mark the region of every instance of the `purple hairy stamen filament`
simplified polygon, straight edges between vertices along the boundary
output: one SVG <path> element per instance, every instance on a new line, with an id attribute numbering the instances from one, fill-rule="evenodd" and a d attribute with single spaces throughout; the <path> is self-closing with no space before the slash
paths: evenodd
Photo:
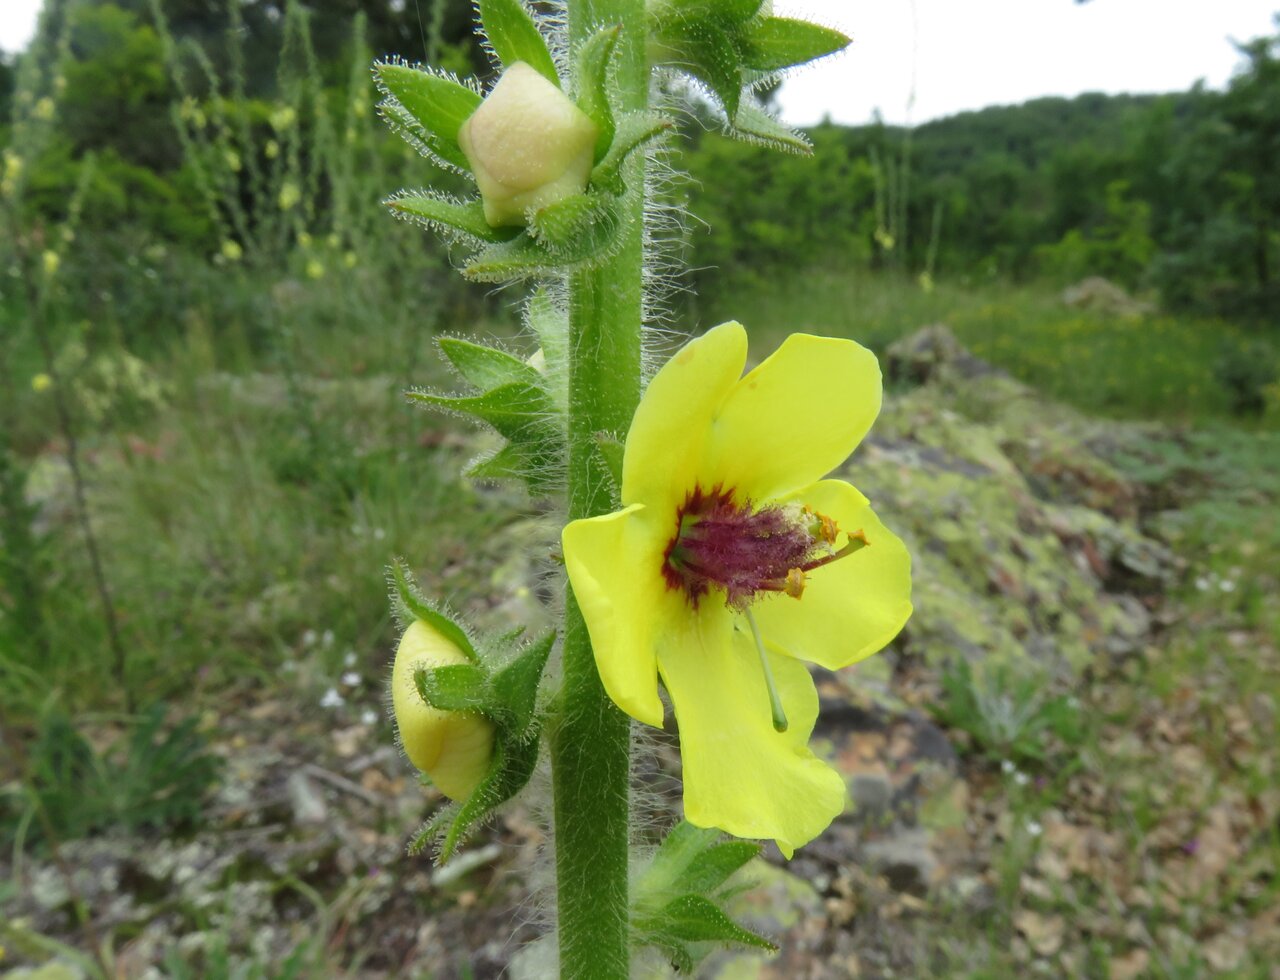
<path id="1" fill-rule="evenodd" d="M 693 607 L 714 586 L 724 590 L 727 606 L 742 611 L 759 592 L 799 594 L 795 589 L 804 574 L 840 558 L 866 545 L 861 534 L 852 534 L 844 547 L 831 551 L 834 525 L 817 515 L 794 508 L 772 506 L 753 511 L 749 502 L 736 504 L 731 493 L 719 487 L 707 492 L 695 488 L 679 511 L 677 530 L 665 553 L 663 571 L 669 587 L 682 589 Z"/>

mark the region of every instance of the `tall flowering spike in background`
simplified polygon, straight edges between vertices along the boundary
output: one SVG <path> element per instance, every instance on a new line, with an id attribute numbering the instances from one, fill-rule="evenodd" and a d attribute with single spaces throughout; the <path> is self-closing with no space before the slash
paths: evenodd
<path id="1" fill-rule="evenodd" d="M 653 379 L 636 412 L 624 454 L 620 511 L 571 523 L 563 531 L 564 555 L 571 583 L 590 632 L 600 676 L 611 698 L 632 717 L 656 727 L 664 724 L 658 677 L 671 698 L 680 730 L 686 819 L 742 837 L 773 838 L 786 855 L 819 834 L 844 807 L 844 781 L 807 748 L 819 703 L 805 660 L 836 670 L 877 652 L 897 634 L 910 615 L 910 558 L 901 541 L 881 524 L 862 495 L 846 482 L 821 478 L 844 461 L 870 427 L 881 406 L 881 379 L 875 356 L 854 342 L 796 334 L 745 377 L 746 332 L 730 322 L 685 345 Z"/>

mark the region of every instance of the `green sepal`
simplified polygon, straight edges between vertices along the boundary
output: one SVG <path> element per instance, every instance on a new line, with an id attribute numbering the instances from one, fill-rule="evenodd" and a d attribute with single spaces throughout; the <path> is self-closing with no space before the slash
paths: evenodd
<path id="1" fill-rule="evenodd" d="M 482 30 L 490 46 L 505 69 L 520 61 L 527 63 L 559 88 L 560 80 L 550 51 L 530 12 L 521 0 L 478 0 L 477 7 Z"/>
<path id="2" fill-rule="evenodd" d="M 541 678 L 557 635 L 551 632 L 534 641 L 512 661 L 494 673 L 490 682 L 493 702 L 502 713 L 500 724 L 515 738 L 522 738 L 529 732 L 536 716 L 536 701 Z"/>
<path id="3" fill-rule="evenodd" d="M 770 148 L 798 155 L 811 155 L 813 145 L 801 134 L 789 128 L 749 101 L 743 101 L 725 134 L 737 139 L 766 146 Z"/>
<path id="4" fill-rule="evenodd" d="M 553 411 L 549 396 L 543 388 L 533 383 L 518 381 L 498 386 L 477 396 L 445 396 L 422 391 L 412 391 L 407 395 L 412 400 L 473 416 L 489 424 L 495 431 L 514 442 L 532 440 L 539 441 L 546 437 Z"/>
<path id="5" fill-rule="evenodd" d="M 424 598 L 413 583 L 411 572 L 402 558 L 396 558 L 391 565 L 392 587 L 399 601 L 409 614 L 429 625 L 457 647 L 473 663 L 479 663 L 479 657 L 468 633 L 447 614 L 437 609 Z"/>
<path id="6" fill-rule="evenodd" d="M 674 124 L 670 118 L 655 112 L 627 112 L 618 121 L 614 137 L 605 156 L 594 167 L 591 176 L 591 185 L 619 195 L 623 189 L 618 177 L 622 165 L 631 153 L 642 146 L 660 137 L 673 128 Z"/>
<path id="7" fill-rule="evenodd" d="M 402 128 L 404 136 L 447 164 L 469 174 L 470 166 L 458 142 L 458 132 L 462 124 L 481 105 L 482 97 L 479 93 L 444 74 L 392 62 L 375 65 L 374 74 L 379 87 L 388 97 L 381 108 L 394 128 Z"/>
<path id="8" fill-rule="evenodd" d="M 619 221 L 615 201 L 611 196 L 598 193 L 573 194 L 530 215 L 529 232 L 539 246 L 560 261 L 583 262 L 610 252 L 616 243 Z"/>
<path id="9" fill-rule="evenodd" d="M 635 890 L 635 901 L 638 906 L 662 902 L 664 897 L 685 894 L 711 894 L 722 885 L 737 871 L 760 853 L 760 845 L 753 842 L 736 840 L 722 841 L 720 831 L 698 827 L 682 820 L 664 838 L 650 865 L 638 879 Z"/>
<path id="10" fill-rule="evenodd" d="M 487 818 L 492 811 L 510 799 L 527 784 L 537 763 L 539 748 L 539 738 L 521 739 L 506 735 L 500 729 L 488 772 L 474 791 L 447 820 L 449 828 L 443 834 L 437 856 L 437 865 L 448 861 L 478 823 Z"/>
<path id="11" fill-rule="evenodd" d="M 744 945 L 771 952 L 779 950 L 776 944 L 737 924 L 711 900 L 702 896 L 690 894 L 678 897 L 653 914 L 637 923 L 643 941 L 665 948 L 678 947 L 685 942 L 707 942 Z"/>
<path id="12" fill-rule="evenodd" d="M 616 230 L 616 216 L 611 209 L 603 214 L 613 216 L 606 229 L 595 228 L 578 240 L 565 242 L 552 249 L 525 232 L 508 242 L 491 245 L 472 257 L 462 271 L 464 277 L 474 281 L 497 283 L 556 273 L 590 265 L 608 257 L 617 243 Z"/>
<path id="13" fill-rule="evenodd" d="M 464 472 L 465 476 L 476 480 L 500 482 L 506 480 L 523 481 L 531 495 L 537 497 L 550 495 L 563 483 L 558 469 L 548 473 L 548 458 L 531 455 L 526 446 L 508 443 L 496 451 L 474 460 Z"/>
<path id="14" fill-rule="evenodd" d="M 532 385 L 540 385 L 541 377 L 535 369 L 523 360 L 505 351 L 474 343 L 460 338 L 444 336 L 436 341 L 441 352 L 458 371 L 465 380 L 484 391 L 506 384 L 521 382 Z"/>
<path id="15" fill-rule="evenodd" d="M 401 192 L 383 202 L 398 217 L 419 223 L 434 231 L 455 235 L 462 235 L 478 243 L 494 243 L 510 239 L 515 233 L 512 229 L 492 228 L 485 219 L 482 202 L 478 199 L 459 201 L 444 194 L 430 191 Z"/>
<path id="16" fill-rule="evenodd" d="M 602 160 L 613 140 L 615 129 L 615 121 L 608 97 L 608 66 L 621 30 L 618 24 L 598 31 L 581 44 L 577 51 L 578 107 L 592 119 L 599 131 L 595 147 L 595 162 Z"/>
<path id="17" fill-rule="evenodd" d="M 491 717 L 495 710 L 492 697 L 488 685 L 489 679 L 486 671 L 477 664 L 455 664 L 438 667 L 419 667 L 414 674 L 416 688 L 420 696 L 428 706 L 444 711 L 476 711 Z"/>
<path id="18" fill-rule="evenodd" d="M 672 20 L 659 34 L 660 43 L 672 52 L 674 65 L 700 82 L 720 101 L 728 118 L 732 119 L 737 111 L 742 89 L 742 53 L 736 36 L 740 33 L 707 17 L 681 16 Z"/>
<path id="19" fill-rule="evenodd" d="M 840 51 L 850 43 L 850 38 L 836 30 L 801 20 L 778 17 L 768 17 L 748 25 L 742 50 L 744 67 L 754 71 L 771 72 L 802 64 Z"/>
<path id="20" fill-rule="evenodd" d="M 621 494 L 625 445 L 615 435 L 605 432 L 597 432 L 594 437 L 597 451 L 606 468 L 613 483 L 615 502 L 619 500 Z"/>

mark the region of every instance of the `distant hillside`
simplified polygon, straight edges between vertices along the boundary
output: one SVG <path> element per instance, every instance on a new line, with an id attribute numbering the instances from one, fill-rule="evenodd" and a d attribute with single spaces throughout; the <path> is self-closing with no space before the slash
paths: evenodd
<path id="1" fill-rule="evenodd" d="M 712 226 L 694 234 L 695 266 L 757 270 L 781 263 L 858 263 L 947 276 L 1048 276 L 1065 280 L 1101 273 L 1133 287 L 1153 286 L 1175 302 L 1219 304 L 1227 296 L 1242 310 L 1265 310 L 1273 292 L 1280 215 L 1280 79 L 1272 41 L 1255 43 L 1253 70 L 1238 74 L 1227 93 L 1200 90 L 1164 95 L 1085 94 L 967 112 L 916 127 L 819 125 L 809 133 L 817 148 L 815 157 L 780 160 L 757 148 L 730 143 L 716 134 L 700 135 L 689 164 L 696 182 L 691 209 Z"/>

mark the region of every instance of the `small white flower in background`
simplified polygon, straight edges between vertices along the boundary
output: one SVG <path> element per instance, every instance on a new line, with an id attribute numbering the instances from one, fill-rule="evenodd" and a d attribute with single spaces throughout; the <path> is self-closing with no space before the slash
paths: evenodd
<path id="1" fill-rule="evenodd" d="M 344 666 L 349 668 L 354 666 L 358 660 L 357 655 L 354 649 L 348 649 L 344 655 L 343 662 Z"/>
<path id="2" fill-rule="evenodd" d="M 1210 589 L 1212 585 L 1212 581 L 1210 577 L 1206 576 L 1198 576 L 1195 582 L 1197 590 L 1202 591 L 1206 591 Z"/>
<path id="3" fill-rule="evenodd" d="M 308 629 L 302 634 L 301 643 L 303 647 L 311 647 L 317 642 L 318 635 L 314 629 Z"/>
<path id="4" fill-rule="evenodd" d="M 355 671 L 348 671 L 343 674 L 340 679 L 343 686 L 351 687 L 359 685 L 361 681 L 361 675 Z"/>
<path id="5" fill-rule="evenodd" d="M 1026 786 L 1029 781 L 1029 777 L 1025 772 L 1019 771 L 1015 771 L 1013 775 L 1014 782 L 1019 786 Z"/>
<path id="6" fill-rule="evenodd" d="M 361 723 L 367 726 L 371 726 L 377 722 L 379 718 L 379 714 L 375 709 L 366 707 L 362 712 L 360 717 Z"/>
<path id="7" fill-rule="evenodd" d="M 1219 586 L 1222 592 L 1227 593 L 1234 591 L 1237 583 L 1232 579 L 1224 579 L 1220 582 Z"/>
<path id="8" fill-rule="evenodd" d="M 1013 773 L 1016 769 L 1015 765 L 1009 758 L 1001 761 L 1001 770 L 1007 775 Z"/>
<path id="9" fill-rule="evenodd" d="M 1034 837 L 1037 837 L 1041 835 L 1043 831 L 1043 826 L 1037 821 L 1031 820 L 1026 823 L 1026 829 L 1029 834 Z"/>
<path id="10" fill-rule="evenodd" d="M 379 527 L 374 529 L 373 534 L 375 540 L 382 540 L 386 537 L 386 533 L 383 528 Z"/>
<path id="11" fill-rule="evenodd" d="M 321 707 L 326 708 L 335 709 L 341 707 L 346 703 L 344 698 L 334 687 L 330 687 L 323 696 L 319 702 Z"/>

